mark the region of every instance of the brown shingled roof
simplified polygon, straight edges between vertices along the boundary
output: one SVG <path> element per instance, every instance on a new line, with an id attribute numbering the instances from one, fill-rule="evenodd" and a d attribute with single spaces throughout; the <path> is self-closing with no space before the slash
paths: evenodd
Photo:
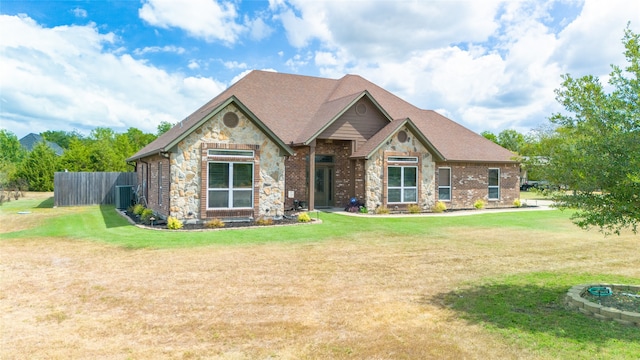
<path id="1" fill-rule="evenodd" d="M 455 161 L 511 162 L 514 154 L 447 118 L 433 111 L 420 109 L 378 86 L 357 75 L 347 75 L 339 79 L 333 79 L 260 71 L 254 70 L 197 110 L 160 137 L 132 156 L 129 160 L 134 160 L 163 151 L 167 151 L 181 138 L 199 126 L 203 120 L 222 109 L 221 105 L 225 104 L 233 98 L 249 112 L 275 136 L 280 144 L 297 144 L 308 143 L 324 128 L 356 101 L 366 95 L 391 119 L 409 119 L 444 160 Z M 387 126 L 382 131 L 388 131 Z"/>

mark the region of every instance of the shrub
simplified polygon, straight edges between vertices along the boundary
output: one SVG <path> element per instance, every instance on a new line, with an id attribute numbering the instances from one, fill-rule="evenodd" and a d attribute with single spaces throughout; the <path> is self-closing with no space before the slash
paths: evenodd
<path id="1" fill-rule="evenodd" d="M 409 205 L 408 205 L 407 209 L 410 214 L 417 214 L 421 212 L 421 208 L 419 205 L 415 204 L 411 204 Z"/>
<path id="2" fill-rule="evenodd" d="M 513 201 L 513 205 L 518 208 L 522 206 L 522 203 L 520 199 L 516 199 Z"/>
<path id="3" fill-rule="evenodd" d="M 390 210 L 385 206 L 380 206 L 376 208 L 375 213 L 381 215 L 386 214 L 390 214 Z"/>
<path id="4" fill-rule="evenodd" d="M 304 212 L 303 212 L 298 215 L 298 221 L 301 222 L 310 222 L 311 220 L 311 218 L 308 213 Z"/>
<path id="5" fill-rule="evenodd" d="M 133 214 L 141 216 L 145 208 L 142 204 L 137 204 L 133 206 Z"/>
<path id="6" fill-rule="evenodd" d="M 432 207 L 432 211 L 435 213 L 441 213 L 447 210 L 446 204 L 444 202 L 440 201 L 439 201 L 435 203 L 436 204 Z"/>
<path id="7" fill-rule="evenodd" d="M 205 223 L 204 226 L 208 228 L 221 228 L 225 227 L 225 223 L 220 219 L 215 218 Z"/>
<path id="8" fill-rule="evenodd" d="M 179 219 L 170 216 L 167 220 L 167 228 L 171 230 L 177 230 L 182 228 L 183 227 L 183 223 Z"/>
<path id="9" fill-rule="evenodd" d="M 475 209 L 483 209 L 485 206 L 485 202 L 481 199 L 479 199 L 475 201 L 473 206 L 474 206 Z"/>
<path id="10" fill-rule="evenodd" d="M 153 210 L 145 208 L 142 212 L 140 216 L 143 223 L 148 224 L 151 222 L 151 217 L 154 217 L 154 213 Z"/>
<path id="11" fill-rule="evenodd" d="M 262 226 L 266 226 L 273 225 L 274 222 L 272 218 L 268 218 L 263 216 L 261 216 L 256 220 L 256 224 Z"/>

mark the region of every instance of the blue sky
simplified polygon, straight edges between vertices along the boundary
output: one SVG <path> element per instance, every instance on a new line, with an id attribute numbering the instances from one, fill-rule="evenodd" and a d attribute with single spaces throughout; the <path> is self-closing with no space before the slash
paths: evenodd
<path id="1" fill-rule="evenodd" d="M 433 109 L 476 132 L 512 129 L 525 133 L 547 123 L 547 117 L 560 110 L 553 91 L 559 87 L 561 74 L 598 76 L 606 83 L 611 64 L 624 65 L 622 35 L 629 21 L 632 31 L 640 32 L 640 2 L 627 0 L 493 1 L 417 1 L 399 0 L 307 1 L 299 0 L 235 1 L 195 0 L 89 1 L 23 1 L 1 0 L 0 11 L 0 125 L 20 137 L 49 130 L 77 131 L 86 134 L 99 125 L 121 132 L 132 126 L 154 134 L 160 121 L 178 122 L 253 69 L 335 78 L 348 74 L 359 74 L 421 108 Z"/>

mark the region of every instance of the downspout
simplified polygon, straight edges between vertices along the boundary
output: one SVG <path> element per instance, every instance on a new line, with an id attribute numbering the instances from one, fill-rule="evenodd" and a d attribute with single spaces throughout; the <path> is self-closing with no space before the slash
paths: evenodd
<path id="1" fill-rule="evenodd" d="M 145 161 L 140 159 L 139 161 L 145 165 L 145 173 L 147 174 L 143 174 L 143 185 L 142 183 L 143 188 L 142 191 L 144 195 L 145 202 L 145 206 L 148 206 L 148 198 L 149 170 L 149 165 L 150 164 Z"/>

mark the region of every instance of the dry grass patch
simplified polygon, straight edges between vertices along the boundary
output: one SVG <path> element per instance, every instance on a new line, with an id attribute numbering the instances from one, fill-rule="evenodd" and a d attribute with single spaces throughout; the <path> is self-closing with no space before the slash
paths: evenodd
<path id="1" fill-rule="evenodd" d="M 546 271 L 610 273 L 640 278 L 638 243 L 638 237 L 630 234 L 604 240 L 599 233 L 531 231 L 525 233 L 511 229 L 445 228 L 441 235 L 353 238 L 339 238 L 310 243 L 275 243 L 235 246 L 213 246 L 188 249 L 130 250 L 98 243 L 64 239 L 8 240 L 0 241 L 2 289 L 0 299 L 2 338 L 0 358 L 52 358 L 155 359 L 160 358 L 229 359 L 281 358 L 286 359 L 425 359 L 518 359 L 554 357 L 515 346 L 498 334 L 459 318 L 459 314 L 441 304 L 439 299 L 466 284 L 494 275 Z"/>

